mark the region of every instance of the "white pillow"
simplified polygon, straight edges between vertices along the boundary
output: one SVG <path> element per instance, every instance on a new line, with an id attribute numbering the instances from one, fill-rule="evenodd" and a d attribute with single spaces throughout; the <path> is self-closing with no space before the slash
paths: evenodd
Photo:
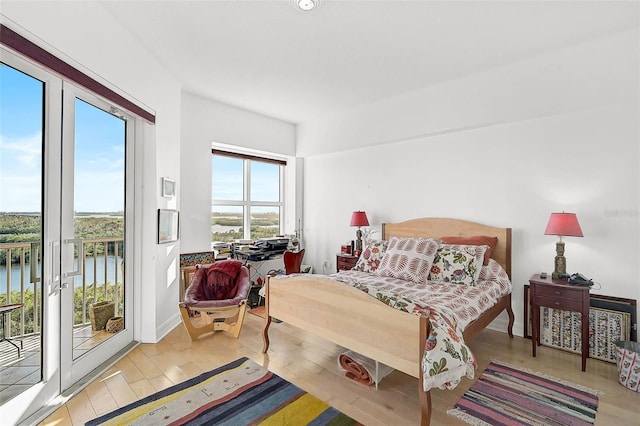
<path id="1" fill-rule="evenodd" d="M 378 268 L 374 273 L 380 276 L 385 276 L 392 277 L 414 282 L 420 284 L 426 284 L 432 264 L 438 248 L 438 243 L 436 240 L 424 238 L 406 238 L 390 237 L 387 249 Z"/>

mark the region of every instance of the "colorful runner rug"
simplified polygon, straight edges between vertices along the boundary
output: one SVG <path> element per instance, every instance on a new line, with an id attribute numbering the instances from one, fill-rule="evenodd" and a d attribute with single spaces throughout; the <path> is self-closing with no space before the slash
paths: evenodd
<path id="1" fill-rule="evenodd" d="M 594 424 L 598 403 L 597 391 L 562 381 L 558 379 L 511 366 L 493 360 L 482 375 L 462 397 L 449 413 L 473 425 L 589 425 Z"/>
<path id="2" fill-rule="evenodd" d="M 361 425 L 354 420 L 264 368 L 247 358 L 242 358 L 224 366 L 159 392 L 88 422 L 86 425 L 224 425 L 334 425 Z"/>

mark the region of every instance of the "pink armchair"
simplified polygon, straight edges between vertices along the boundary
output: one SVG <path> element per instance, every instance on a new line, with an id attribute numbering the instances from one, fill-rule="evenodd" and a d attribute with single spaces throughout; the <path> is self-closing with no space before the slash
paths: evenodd
<path id="1" fill-rule="evenodd" d="M 247 300 L 251 286 L 249 271 L 239 260 L 223 260 L 215 263 L 209 267 L 201 267 L 197 269 L 186 292 L 184 301 L 179 303 L 179 307 L 184 325 L 192 340 L 197 339 L 200 335 L 220 330 L 226 331 L 237 338 L 240 333 L 247 306 Z M 195 320 L 194 312 L 200 313 L 200 325 L 193 324 Z"/>

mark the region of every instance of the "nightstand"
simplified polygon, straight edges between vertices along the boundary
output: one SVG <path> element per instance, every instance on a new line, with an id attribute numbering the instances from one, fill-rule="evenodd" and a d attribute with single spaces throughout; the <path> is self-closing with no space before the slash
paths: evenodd
<path id="1" fill-rule="evenodd" d="M 359 258 L 358 256 L 354 256 L 350 254 L 337 254 L 337 259 L 336 264 L 337 272 L 344 270 L 349 270 L 353 268 L 356 264 Z"/>
<path id="2" fill-rule="evenodd" d="M 561 310 L 579 312 L 581 315 L 581 339 L 582 371 L 586 370 L 586 359 L 589 353 L 589 325 L 590 287 L 571 284 L 564 280 L 557 280 L 550 277 L 542 278 L 538 275 L 534 275 L 529 281 L 530 287 L 530 301 L 532 312 L 532 353 L 534 358 L 536 355 L 536 347 L 540 345 L 540 307 L 548 307 Z"/>

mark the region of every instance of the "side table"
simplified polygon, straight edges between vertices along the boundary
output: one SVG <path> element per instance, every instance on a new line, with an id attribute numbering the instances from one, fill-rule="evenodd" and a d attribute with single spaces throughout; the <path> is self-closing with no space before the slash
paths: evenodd
<path id="1" fill-rule="evenodd" d="M 20 348 L 13 341 L 18 339 L 12 339 L 6 336 L 10 335 L 10 331 L 8 334 L 6 316 L 9 315 L 13 311 L 22 307 L 23 307 L 23 303 L 15 303 L 17 304 L 12 304 L 0 306 L 0 321 L 2 325 L 3 332 L 0 342 L 6 341 L 15 347 L 18 351 L 18 358 L 20 358 L 20 351 L 23 346 L 22 340 L 20 340 Z M 7 323 L 10 324 L 11 320 Z"/>
<path id="2" fill-rule="evenodd" d="M 337 272 L 344 270 L 349 270 L 353 268 L 356 264 L 359 258 L 360 257 L 349 254 L 345 254 L 339 253 L 337 255 L 336 264 Z"/>
<path id="3" fill-rule="evenodd" d="M 548 307 L 561 310 L 579 312 L 581 315 L 581 339 L 582 371 L 586 371 L 586 359 L 589 354 L 589 325 L 590 287 L 571 284 L 564 280 L 553 279 L 549 277 L 541 279 L 539 275 L 535 275 L 529 280 L 530 288 L 530 300 L 532 312 L 532 355 L 536 358 L 536 347 L 540 345 L 540 307 Z"/>

